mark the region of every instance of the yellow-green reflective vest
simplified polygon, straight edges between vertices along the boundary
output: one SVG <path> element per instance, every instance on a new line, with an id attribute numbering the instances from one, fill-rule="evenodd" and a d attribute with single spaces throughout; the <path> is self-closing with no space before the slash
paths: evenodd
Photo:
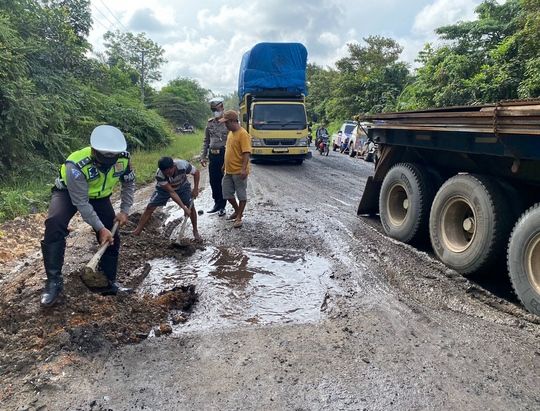
<path id="1" fill-rule="evenodd" d="M 125 173 L 128 168 L 129 160 L 129 153 L 125 152 L 121 153 L 118 160 L 109 170 L 106 174 L 102 172 L 94 165 L 94 161 L 91 157 L 91 147 L 87 147 L 80 150 L 73 152 L 65 161 L 75 164 L 85 177 L 88 183 L 88 189 L 89 199 L 96 199 L 105 198 L 111 195 L 114 187 L 118 182 L 121 176 Z M 65 163 L 60 166 L 60 177 L 65 186 L 66 178 L 66 168 Z"/>

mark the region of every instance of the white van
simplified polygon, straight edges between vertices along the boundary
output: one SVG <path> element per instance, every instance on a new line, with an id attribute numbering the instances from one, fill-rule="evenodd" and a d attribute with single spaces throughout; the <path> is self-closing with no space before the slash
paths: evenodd
<path id="1" fill-rule="evenodd" d="M 362 122 L 357 125 L 353 129 L 349 143 L 349 156 L 354 157 L 361 153 L 363 148 L 367 141 L 367 133 L 368 129 L 372 126 L 372 123 L 366 122 Z"/>
<path id="2" fill-rule="evenodd" d="M 358 123 L 354 121 L 345 121 L 339 129 L 342 133 L 341 138 L 337 133 L 333 134 L 332 139 L 332 143 L 331 147 L 332 147 L 334 151 L 339 150 L 344 141 L 347 137 L 351 138 L 353 131 Z"/>

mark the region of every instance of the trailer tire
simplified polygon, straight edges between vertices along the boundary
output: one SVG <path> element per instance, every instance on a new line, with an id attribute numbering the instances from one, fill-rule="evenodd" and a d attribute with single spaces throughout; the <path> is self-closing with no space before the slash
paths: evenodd
<path id="1" fill-rule="evenodd" d="M 385 177 L 381 187 L 379 199 L 379 209 L 382 226 L 387 235 L 402 242 L 409 243 L 415 242 L 427 233 L 430 206 L 435 193 L 427 169 L 419 165 L 411 163 L 398 163 L 391 168 Z"/>
<path id="2" fill-rule="evenodd" d="M 498 184 L 486 176 L 459 174 L 447 180 L 440 188 L 435 196 L 431 210 L 429 224 L 429 229 L 432 246 L 435 253 L 440 260 L 448 266 L 465 275 L 474 273 L 500 263 L 513 222 L 511 209 Z"/>
<path id="3" fill-rule="evenodd" d="M 540 315 L 540 202 L 523 213 L 513 229 L 508 246 L 507 262 L 510 279 L 514 290 L 517 296 L 527 310 L 535 314 Z"/>

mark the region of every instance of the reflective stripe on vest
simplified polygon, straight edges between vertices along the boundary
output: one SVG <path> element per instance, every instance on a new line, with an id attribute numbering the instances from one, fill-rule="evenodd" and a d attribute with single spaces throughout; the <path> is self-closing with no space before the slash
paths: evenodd
<path id="1" fill-rule="evenodd" d="M 111 195 L 114 187 L 118 182 L 120 178 L 127 170 L 129 162 L 129 153 L 121 153 L 119 159 L 110 169 L 106 175 L 97 169 L 91 156 L 91 147 L 87 147 L 74 152 L 66 159 L 66 163 L 70 162 L 76 165 L 86 178 L 88 185 L 88 191 L 89 199 L 97 199 L 107 197 Z M 65 163 L 60 166 L 60 178 L 65 185 L 66 179 L 66 166 Z"/>

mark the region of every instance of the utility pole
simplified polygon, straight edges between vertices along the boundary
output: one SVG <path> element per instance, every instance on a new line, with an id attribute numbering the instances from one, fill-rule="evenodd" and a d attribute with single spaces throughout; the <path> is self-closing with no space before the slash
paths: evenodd
<path id="1" fill-rule="evenodd" d="M 145 55 L 145 51 L 143 50 L 141 50 L 141 102 L 144 104 L 145 95 L 144 94 L 145 74 L 145 61 L 144 59 Z"/>

